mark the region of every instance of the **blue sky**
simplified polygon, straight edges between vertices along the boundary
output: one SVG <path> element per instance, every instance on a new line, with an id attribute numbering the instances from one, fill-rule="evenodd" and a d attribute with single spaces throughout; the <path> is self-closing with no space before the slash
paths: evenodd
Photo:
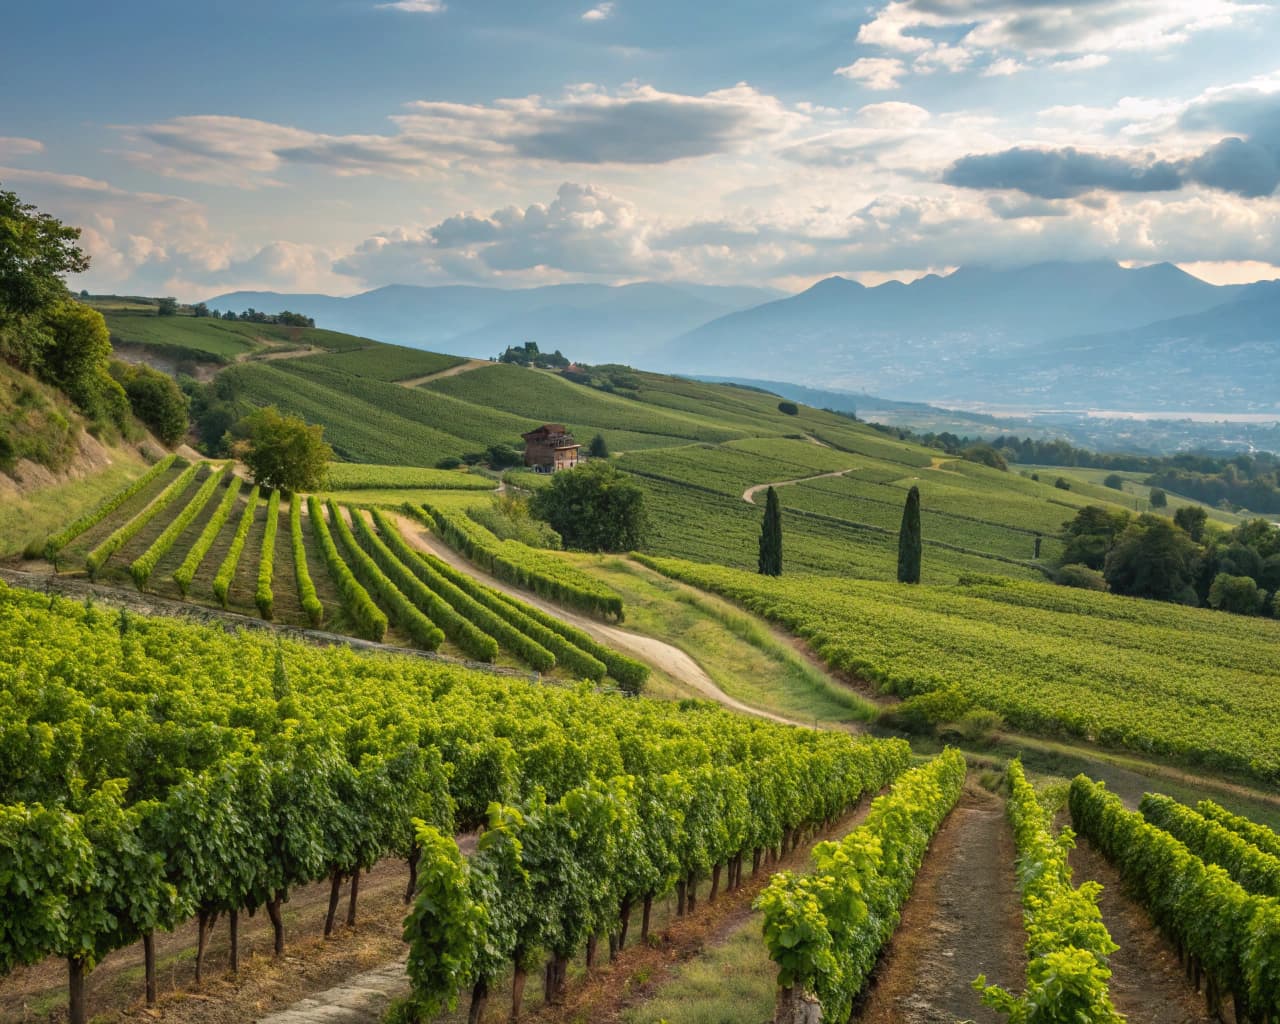
<path id="1" fill-rule="evenodd" d="M 1014 264 L 1052 258 L 1175 261 L 1215 281 L 1280 275 L 1280 8 L 1251 0 L 879 0 L 870 3 L 502 2 L 495 0 L 281 0 L 100 4 L 49 0 L 10 11 L 0 80 L 0 185 L 81 226 L 95 265 L 77 286 L 198 298 L 239 287 L 349 293 L 389 283 L 481 282 L 517 286 L 572 280 L 672 279 L 801 287 L 833 272 L 872 281 L 977 263 Z"/>

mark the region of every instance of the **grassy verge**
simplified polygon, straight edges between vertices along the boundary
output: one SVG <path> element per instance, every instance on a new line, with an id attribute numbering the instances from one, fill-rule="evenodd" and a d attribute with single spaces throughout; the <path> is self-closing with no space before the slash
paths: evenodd
<path id="1" fill-rule="evenodd" d="M 626 628 L 663 639 L 690 654 L 725 693 L 749 705 L 803 722 L 838 724 L 873 719 L 876 706 L 820 670 L 755 617 L 718 598 L 656 574 L 628 560 L 616 557 L 581 559 L 578 564 L 621 594 L 627 609 Z M 665 695 L 663 681 L 655 679 L 646 688 L 647 695 Z M 691 695 L 686 688 L 678 696 Z"/>
<path id="2" fill-rule="evenodd" d="M 114 453 L 114 463 L 99 473 L 42 489 L 30 494 L 5 494 L 0 503 L 0 556 L 19 554 L 30 544 L 39 542 L 98 505 L 146 470 L 146 462 L 132 450 L 120 449 Z"/>

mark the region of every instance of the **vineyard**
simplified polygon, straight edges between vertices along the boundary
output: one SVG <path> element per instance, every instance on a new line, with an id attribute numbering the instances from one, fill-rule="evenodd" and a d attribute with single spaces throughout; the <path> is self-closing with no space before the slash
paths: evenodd
<path id="1" fill-rule="evenodd" d="M 461 987 L 480 988 L 510 961 L 520 970 L 539 952 L 551 956 L 561 986 L 564 962 L 601 931 L 625 940 L 632 905 L 645 916 L 654 899 L 677 887 L 690 903 L 700 881 L 734 886 L 746 857 L 759 858 L 883 786 L 907 765 L 907 745 L 766 725 L 718 711 L 550 688 L 389 656 L 365 656 L 155 618 L 141 618 L 0 587 L 3 664 L 14 683 L 3 693 L 6 766 L 0 798 L 5 871 L 0 873 L 6 915 L 0 927 L 0 965 L 6 970 L 53 955 L 69 961 L 73 1020 L 84 1020 L 83 977 L 103 955 L 196 915 L 203 923 L 262 907 L 275 923 L 291 888 L 326 877 L 338 888 L 348 878 L 354 919 L 359 873 L 385 856 L 407 858 L 419 881 L 409 922 L 415 999 L 424 1011 L 452 1000 Z M 466 871 L 451 836 L 485 822 L 489 827 Z M 148 964 L 147 995 L 154 999 L 154 964 Z M 76 651 L 77 671 L 66 672 L 67 651 Z M 277 925 L 276 953 L 284 953 L 286 937 Z"/>
<path id="2" fill-rule="evenodd" d="M 1070 737 L 1151 754 L 1221 772 L 1236 772 L 1272 786 L 1280 779 L 1280 624 L 1273 621 L 1216 616 L 1213 612 L 992 577 L 976 577 L 950 587 L 908 587 L 865 581 L 798 576 L 773 579 L 731 569 L 665 559 L 643 559 L 657 570 L 735 601 L 810 642 L 828 666 L 865 681 L 880 692 L 907 698 L 900 711 L 933 722 L 955 722 L 975 707 L 997 712 L 1010 725 L 1031 733 Z"/>

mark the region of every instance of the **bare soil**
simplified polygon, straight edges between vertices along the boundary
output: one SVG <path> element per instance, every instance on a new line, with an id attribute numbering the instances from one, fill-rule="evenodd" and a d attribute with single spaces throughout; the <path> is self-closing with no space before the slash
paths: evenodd
<path id="1" fill-rule="evenodd" d="M 957 1020 L 996 1024 L 1005 1018 L 982 1006 L 971 982 L 980 974 L 1012 991 L 1021 991 L 1025 974 L 1024 936 L 1015 873 L 1015 846 L 1000 798 L 970 783 L 958 803 L 937 833 L 923 863 L 897 929 L 877 969 L 856 1019 L 861 1024 L 950 1024 Z"/>
<path id="2" fill-rule="evenodd" d="M 478 359 L 472 359 L 448 368 L 442 371 L 397 382 L 400 386 L 413 389 L 434 380 L 455 376 L 490 364 L 490 360 Z"/>
<path id="3" fill-rule="evenodd" d="M 1173 947 L 1160 933 L 1145 910 L 1125 893 L 1119 873 L 1083 838 L 1079 838 L 1070 858 L 1075 884 L 1090 880 L 1103 883 L 1104 889 L 1099 901 L 1103 919 L 1113 939 L 1120 947 L 1111 957 L 1110 993 L 1115 1006 L 1133 1024 L 1208 1024 L 1215 1019 L 1205 1012 L 1204 1001 L 1190 986 Z"/>

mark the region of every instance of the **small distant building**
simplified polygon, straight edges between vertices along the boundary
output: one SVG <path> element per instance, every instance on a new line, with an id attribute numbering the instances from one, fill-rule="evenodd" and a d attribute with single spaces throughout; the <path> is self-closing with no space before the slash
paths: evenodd
<path id="1" fill-rule="evenodd" d="M 574 468 L 577 463 L 580 446 L 563 424 L 546 424 L 522 435 L 525 442 L 524 460 L 526 466 L 536 471 L 553 473 L 560 470 Z"/>

